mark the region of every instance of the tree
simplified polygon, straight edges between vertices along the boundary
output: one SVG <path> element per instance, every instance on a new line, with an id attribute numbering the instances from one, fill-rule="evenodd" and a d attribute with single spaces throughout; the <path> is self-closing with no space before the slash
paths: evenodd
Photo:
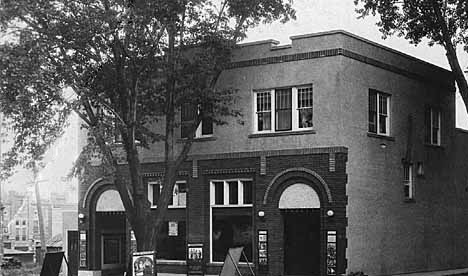
<path id="1" fill-rule="evenodd" d="M 449 64 L 457 84 L 459 91 L 468 110 L 468 85 L 457 56 L 457 46 L 461 45 L 464 50 L 468 52 L 468 2 L 465 0 L 404 0 L 400 1 L 392 0 L 355 0 L 356 5 L 362 2 L 362 6 L 356 10 L 361 18 L 370 15 L 380 14 L 380 20 L 377 24 L 384 37 L 395 34 L 403 36 L 412 43 L 418 45 L 424 37 L 429 40 L 429 45 L 439 44 L 444 47 Z"/>
<path id="2" fill-rule="evenodd" d="M 245 37 L 247 30 L 259 24 L 279 20 L 286 22 L 295 16 L 290 0 L 225 0 L 221 1 L 197 0 L 80 0 L 18 0 L 3 2 L 0 12 L 1 30 L 11 39 L 0 47 L 0 106 L 16 134 L 15 142 L 3 165 L 6 170 L 42 156 L 46 148 L 61 134 L 69 112 L 77 112 L 92 137 L 84 153 L 99 151 L 102 156 L 104 174 L 115 183 L 136 238 L 138 250 L 153 250 L 156 245 L 156 237 L 161 227 L 173 189 L 177 172 L 189 153 L 197 127 L 203 119 L 210 119 L 219 124 L 225 124 L 227 116 L 240 116 L 240 111 L 230 107 L 237 97 L 233 88 L 219 88 L 216 81 L 229 63 L 231 50 Z M 164 172 L 163 186 L 156 213 L 151 211 L 141 176 L 140 149 L 164 142 Z M 192 107 L 194 118 L 186 128 L 188 137 L 180 148 L 177 144 L 175 132 L 180 126 L 176 119 L 180 107 Z M 127 163 L 125 167 L 119 166 L 113 141 L 116 135 L 121 137 Z M 128 177 L 122 177 L 119 173 L 124 168 L 128 169 Z M 80 165 L 86 166 L 86 154 L 82 154 Z"/>

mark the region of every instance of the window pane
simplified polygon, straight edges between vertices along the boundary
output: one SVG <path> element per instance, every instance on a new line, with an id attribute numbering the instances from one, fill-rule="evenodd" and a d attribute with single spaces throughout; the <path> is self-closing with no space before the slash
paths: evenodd
<path id="1" fill-rule="evenodd" d="M 257 104 L 256 109 L 257 115 L 257 119 L 258 131 L 271 130 L 271 93 L 269 92 L 257 92 L 256 94 Z"/>
<path id="2" fill-rule="evenodd" d="M 271 112 L 263 112 L 257 114 L 258 120 L 257 124 L 258 126 L 258 131 L 269 130 L 271 130 Z"/>
<path id="3" fill-rule="evenodd" d="M 218 205 L 223 205 L 224 203 L 224 183 L 222 182 L 213 182 L 215 191 L 214 192 L 215 200 L 215 204 Z"/>
<path id="4" fill-rule="evenodd" d="M 377 133 L 377 94 L 373 91 L 369 91 L 369 100 L 368 105 L 369 115 L 368 113 L 369 118 L 368 123 L 369 127 L 368 131 L 372 133 Z"/>
<path id="5" fill-rule="evenodd" d="M 291 130 L 291 110 L 277 110 L 276 113 L 276 130 L 280 130 L 278 131 L 285 130 Z"/>
<path id="6" fill-rule="evenodd" d="M 312 108 L 306 108 L 304 109 L 300 109 L 299 112 L 299 128 L 308 128 L 313 127 L 312 121 L 313 115 L 312 117 L 313 112 Z"/>
<path id="7" fill-rule="evenodd" d="M 292 120 L 291 112 L 292 112 L 292 91 L 289 87 L 289 89 L 277 89 L 275 92 L 275 98 L 276 130 L 291 130 Z"/>
<path id="8" fill-rule="evenodd" d="M 383 115 L 379 115 L 379 133 L 382 134 L 386 134 L 387 132 L 387 116 Z"/>
<path id="9" fill-rule="evenodd" d="M 248 208 L 248 214 L 243 215 L 237 214 L 232 214 L 233 208 L 227 208 L 219 209 L 213 210 L 213 222 L 212 237 L 213 242 L 212 247 L 213 257 L 213 261 L 224 261 L 229 248 L 233 247 L 244 246 L 244 251 L 249 261 L 252 261 L 252 242 L 253 234 L 252 225 L 251 208 Z M 241 257 L 240 261 L 245 262 L 244 257 Z"/>
<path id="10" fill-rule="evenodd" d="M 159 199 L 160 193 L 160 184 L 152 184 L 153 190 L 153 198 L 152 196 L 153 200 L 153 205 L 157 205 Z"/>
<path id="11" fill-rule="evenodd" d="M 382 94 L 378 94 L 379 102 L 379 114 L 388 114 L 387 105 L 387 96 L 386 96 Z"/>
<path id="12" fill-rule="evenodd" d="M 186 200 L 187 192 L 186 183 L 178 183 L 177 185 L 178 189 L 177 196 L 178 203 L 176 204 L 179 206 L 186 206 Z"/>
<path id="13" fill-rule="evenodd" d="M 213 122 L 212 118 L 203 118 L 202 121 L 202 135 L 212 135 L 213 133 Z"/>
<path id="14" fill-rule="evenodd" d="M 439 130 L 440 132 L 439 123 L 439 114 L 440 114 L 438 110 L 434 110 L 433 108 L 432 113 L 432 143 L 437 145 L 438 143 L 439 145 Z"/>
<path id="15" fill-rule="evenodd" d="M 252 204 L 252 181 L 243 181 L 243 204 Z"/>
<path id="16" fill-rule="evenodd" d="M 228 182 L 229 190 L 229 204 L 238 204 L 238 181 L 230 181 Z"/>

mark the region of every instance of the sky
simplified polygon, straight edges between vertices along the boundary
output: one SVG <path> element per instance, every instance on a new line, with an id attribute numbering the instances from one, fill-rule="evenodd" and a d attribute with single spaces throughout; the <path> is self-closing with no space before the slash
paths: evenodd
<path id="1" fill-rule="evenodd" d="M 443 48 L 439 46 L 428 47 L 426 40 L 417 46 L 409 44 L 404 38 L 392 37 L 384 40 L 376 25 L 377 19 L 372 17 L 368 17 L 364 19 L 358 19 L 355 10 L 354 0 L 294 0 L 293 6 L 296 10 L 297 20 L 291 21 L 285 24 L 277 23 L 262 25 L 248 32 L 247 42 L 269 39 L 279 40 L 281 44 L 290 44 L 289 36 L 341 29 L 402 52 L 447 69 L 450 69 Z M 67 175 L 79 151 L 77 147 L 78 129 L 78 124 L 75 117 L 71 128 L 61 140 L 59 140 L 45 158 L 47 165 L 39 177 L 45 181 L 40 183 L 42 194 L 47 194 L 51 191 L 63 191 L 65 186 L 61 178 Z M 23 190 L 31 180 L 31 174 L 23 171 L 10 179 L 5 185 L 4 191 L 10 189 Z M 457 94 L 457 127 L 468 128 L 468 117 L 460 96 Z M 466 68 L 468 64 L 468 55 L 464 52 L 458 51 L 459 58 L 462 68 Z"/>

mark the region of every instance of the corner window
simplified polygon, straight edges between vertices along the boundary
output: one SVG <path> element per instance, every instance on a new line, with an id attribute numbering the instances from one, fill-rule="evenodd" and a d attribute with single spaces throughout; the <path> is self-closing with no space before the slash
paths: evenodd
<path id="1" fill-rule="evenodd" d="M 254 92 L 254 132 L 260 133 L 269 132 L 294 131 L 306 129 L 311 129 L 313 126 L 312 120 L 313 116 L 313 90 L 311 85 L 305 86 L 273 89 Z"/>
<path id="2" fill-rule="evenodd" d="M 390 95 L 374 90 L 369 90 L 368 115 L 368 132 L 380 135 L 389 135 L 390 113 Z"/>
<path id="3" fill-rule="evenodd" d="M 192 127 L 198 115 L 202 111 L 201 108 L 204 108 L 208 114 L 209 113 L 212 112 L 212 108 L 209 107 L 209 105 L 197 108 L 197 106 L 192 104 L 184 104 L 181 108 L 181 138 L 188 138 Z M 202 119 L 195 132 L 195 138 L 208 137 L 213 136 L 213 121 L 211 117 L 207 116 Z"/>
<path id="4" fill-rule="evenodd" d="M 440 145 L 441 143 L 441 113 L 439 109 L 428 107 L 425 112 L 425 142 L 432 145 Z"/>
<path id="5" fill-rule="evenodd" d="M 414 190 L 413 171 L 412 173 L 413 168 L 412 164 L 406 163 L 403 166 L 403 176 L 404 192 L 404 196 L 406 200 L 409 200 L 414 199 Z"/>
<path id="6" fill-rule="evenodd" d="M 211 239 L 210 258 L 212 262 L 220 262 L 224 261 L 229 248 L 234 247 L 243 246 L 248 260 L 252 261 L 253 230 L 252 223 L 252 180 L 233 179 L 231 180 L 215 180 L 210 182 L 210 210 L 211 218 L 210 225 Z M 242 256 L 241 263 L 246 261 Z"/>
<path id="7" fill-rule="evenodd" d="M 169 201 L 168 207 L 170 208 L 181 207 L 186 207 L 187 190 L 186 181 L 177 181 L 174 186 L 172 197 Z M 157 207 L 157 203 L 159 199 L 162 188 L 161 182 L 159 181 L 148 181 L 148 199 L 151 203 L 151 207 Z"/>

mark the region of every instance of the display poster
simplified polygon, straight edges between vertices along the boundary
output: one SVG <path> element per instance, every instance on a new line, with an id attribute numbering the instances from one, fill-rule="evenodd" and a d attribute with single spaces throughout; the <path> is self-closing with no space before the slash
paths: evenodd
<path id="1" fill-rule="evenodd" d="M 58 251 L 60 252 L 47 252 L 45 255 L 40 274 L 40 276 L 59 276 L 62 263 L 64 256 L 64 252 L 62 251 Z"/>
<path id="2" fill-rule="evenodd" d="M 132 258 L 132 263 L 133 275 L 136 276 L 154 276 L 155 269 L 156 253 L 155 251 L 146 251 L 142 252 L 134 252 Z"/>
<path id="3" fill-rule="evenodd" d="M 203 244 L 188 244 L 187 257 L 187 275 L 204 275 L 203 254 Z"/>
<path id="4" fill-rule="evenodd" d="M 137 251 L 137 246 L 135 234 L 133 230 L 130 230 L 130 251 L 132 254 Z"/>
<path id="5" fill-rule="evenodd" d="M 268 270 L 268 237 L 267 230 L 258 230 L 258 260 L 259 270 L 264 271 Z"/>
<path id="6" fill-rule="evenodd" d="M 176 221 L 169 221 L 168 224 L 168 236 L 178 236 L 178 222 Z"/>
<path id="7" fill-rule="evenodd" d="M 87 234 L 85 230 L 81 230 L 80 232 L 79 247 L 79 266 L 82 267 L 86 267 L 87 265 Z"/>

